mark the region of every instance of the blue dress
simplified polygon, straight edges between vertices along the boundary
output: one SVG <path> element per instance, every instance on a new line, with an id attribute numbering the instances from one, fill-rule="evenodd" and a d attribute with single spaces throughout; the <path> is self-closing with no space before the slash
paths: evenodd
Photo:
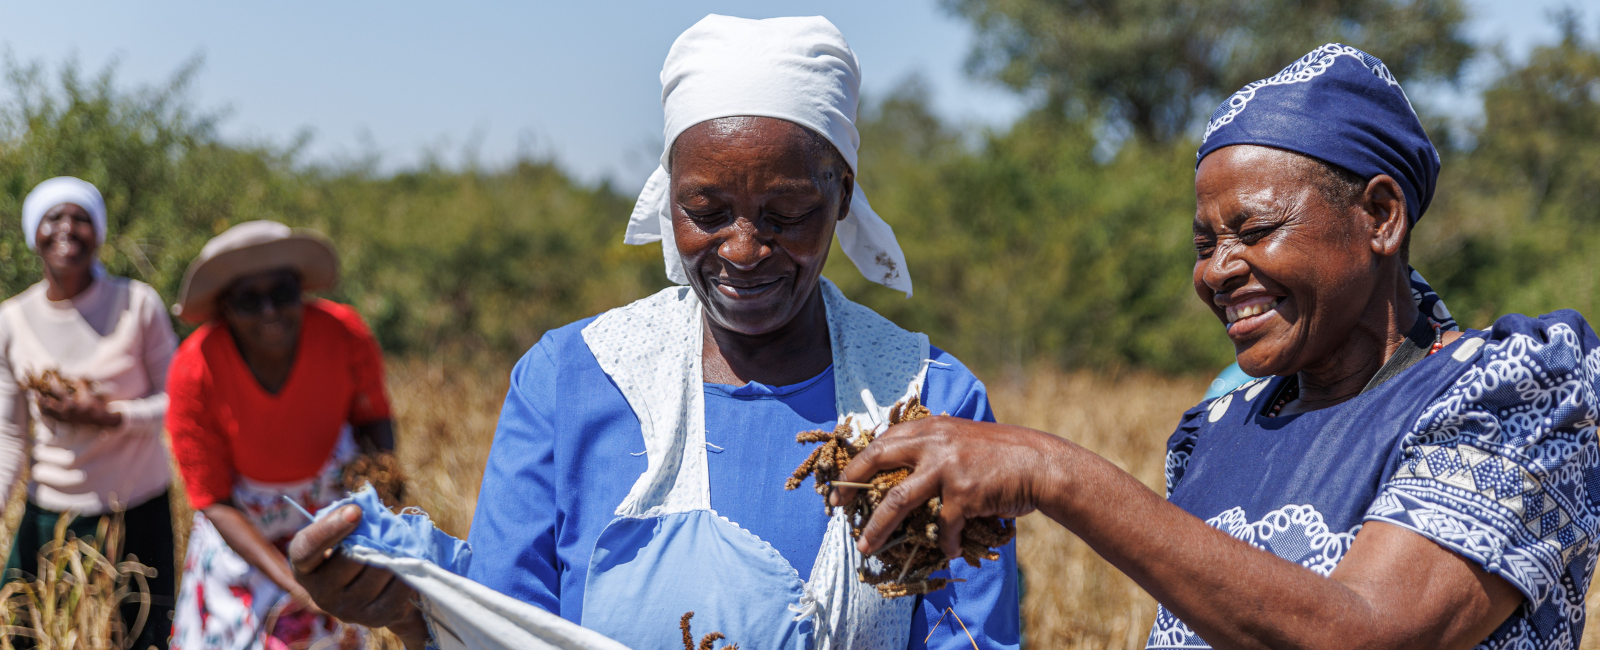
<path id="1" fill-rule="evenodd" d="M 647 464 L 637 416 L 586 346 L 581 333 L 591 318 L 549 332 L 517 364 L 495 436 L 469 538 L 475 553 L 468 578 L 581 624 L 587 573 L 596 541 Z M 796 385 L 777 387 L 753 383 L 744 386 L 704 385 L 711 504 L 717 513 L 770 544 L 807 580 L 828 523 L 821 498 L 807 485 L 794 491 L 784 491 L 784 479 L 810 454 L 811 446 L 795 443 L 797 432 L 835 427 L 834 383 L 831 369 Z M 920 598 L 912 624 L 910 648 L 971 648 L 965 634 L 944 621 L 925 645 L 923 640 L 946 608 L 953 608 L 982 648 L 1015 648 L 1020 641 L 1015 543 L 1002 550 L 1002 560 L 973 570 L 961 562 L 953 563 L 948 575 L 968 581 Z M 985 388 L 958 360 L 934 348 L 922 398 L 932 411 L 992 422 Z M 661 629 L 662 648 L 676 646 L 676 620 Z"/>
<path id="2" fill-rule="evenodd" d="M 1503 316 L 1488 332 L 1474 331 L 1376 387 L 1341 405 L 1297 415 L 1263 417 L 1285 378 L 1260 378 L 1187 411 L 1168 445 L 1167 482 L 1169 501 L 1231 535 L 1325 576 L 1337 566 L 1365 521 L 1379 521 L 1409 529 L 1479 564 L 1520 590 L 1527 600 L 1479 648 L 1576 648 L 1584 626 L 1584 598 L 1596 560 L 1595 534 L 1600 510 L 1600 451 L 1596 439 L 1600 340 L 1579 314 L 1568 309 L 1539 317 Z M 1210 647 L 1162 606 L 1147 644 L 1150 649 Z"/>

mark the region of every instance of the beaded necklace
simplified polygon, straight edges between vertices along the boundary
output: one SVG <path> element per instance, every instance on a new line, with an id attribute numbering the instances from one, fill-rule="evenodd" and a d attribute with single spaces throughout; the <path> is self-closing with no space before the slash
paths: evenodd
<path id="1" fill-rule="evenodd" d="M 1273 405 L 1266 413 L 1266 417 L 1277 417 L 1287 404 L 1298 399 L 1300 392 L 1297 375 L 1289 378 Z M 1442 325 L 1429 319 L 1435 333 L 1435 338 L 1426 355 L 1430 356 L 1443 348 L 1442 336 Z"/>

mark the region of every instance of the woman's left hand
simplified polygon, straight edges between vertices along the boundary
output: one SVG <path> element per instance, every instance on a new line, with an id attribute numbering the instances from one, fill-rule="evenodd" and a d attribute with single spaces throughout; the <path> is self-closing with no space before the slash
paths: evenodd
<path id="1" fill-rule="evenodd" d="M 120 426 L 124 420 L 122 414 L 110 411 L 106 401 L 103 397 L 96 395 L 80 400 L 64 400 L 48 395 L 36 393 L 37 402 L 40 412 L 47 417 L 63 423 L 87 425 L 105 428 L 114 428 Z"/>
<path id="2" fill-rule="evenodd" d="M 867 482 L 878 472 L 900 468 L 913 468 L 911 476 L 889 491 L 867 524 L 857 544 L 863 555 L 885 544 L 896 527 L 914 508 L 937 496 L 942 502 L 939 514 L 939 544 L 948 558 L 959 557 L 961 533 L 967 519 L 986 516 L 1020 517 L 1044 506 L 1063 489 L 1058 469 L 1067 465 L 1063 460 L 1078 448 L 1059 437 L 1027 428 L 941 416 L 904 423 L 891 428 L 851 461 L 842 477 L 849 482 Z M 839 487 L 830 500 L 837 505 L 855 497 L 856 489 Z"/>

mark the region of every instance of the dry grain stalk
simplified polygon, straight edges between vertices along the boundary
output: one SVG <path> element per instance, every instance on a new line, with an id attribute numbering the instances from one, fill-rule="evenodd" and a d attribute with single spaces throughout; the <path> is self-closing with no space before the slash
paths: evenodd
<path id="1" fill-rule="evenodd" d="M 694 615 L 693 610 L 680 617 L 680 628 L 682 635 L 682 640 L 685 650 L 697 650 L 690 628 L 690 621 Z M 715 641 L 726 639 L 723 633 L 715 631 L 704 636 L 698 646 L 698 650 L 713 650 L 713 645 Z M 738 645 L 730 643 L 724 646 L 722 650 L 738 650 Z"/>
<path id="2" fill-rule="evenodd" d="M 405 496 L 405 485 L 406 477 L 395 454 L 388 451 L 379 451 L 369 454 L 365 453 L 358 456 L 342 468 L 342 483 L 345 490 L 353 493 L 370 482 L 386 507 L 392 508 L 400 506 Z"/>
<path id="3" fill-rule="evenodd" d="M 64 375 L 57 369 L 47 369 L 36 374 L 32 372 L 24 376 L 23 387 L 41 395 L 65 402 L 88 401 L 99 395 L 95 382 L 80 378 L 71 378 Z"/>
<path id="4" fill-rule="evenodd" d="M 363 650 L 406 650 L 403 642 L 392 632 L 385 628 L 362 628 L 365 632 L 365 639 Z"/>
<path id="5" fill-rule="evenodd" d="M 16 637 L 29 637 L 38 650 L 123 650 L 131 645 L 144 626 L 151 607 L 147 579 L 155 575 L 155 570 L 141 564 L 131 554 L 125 562 L 111 561 L 120 554 L 123 531 L 121 512 L 100 518 L 93 544 L 77 538 L 66 529 L 74 517 L 70 512 L 58 519 L 52 540 L 39 549 L 39 576 L 16 576 L 0 588 L 0 649 L 13 650 Z M 139 603 L 139 612 L 131 627 L 123 624 L 120 609 L 124 603 Z"/>
<path id="6" fill-rule="evenodd" d="M 936 591 L 960 579 L 930 578 L 932 573 L 949 565 L 938 545 L 940 499 L 936 497 L 911 511 L 896 529 L 887 543 L 875 553 L 884 568 L 875 572 L 864 566 L 860 571 L 859 580 L 875 586 L 883 597 L 892 598 Z M 852 459 L 866 449 L 876 436 L 871 430 L 864 430 L 854 442 L 850 419 L 846 419 L 831 432 L 817 430 L 798 433 L 797 443 L 822 443 L 795 471 L 786 483 L 786 489 L 795 490 L 807 475 L 813 476 L 817 493 L 826 497 Z M 1017 534 L 1014 520 L 990 517 L 968 519 L 962 533 L 961 544 L 962 558 L 973 568 L 979 567 L 981 560 L 999 560 L 999 554 L 992 550 L 1010 542 Z M 852 525 L 852 538 L 859 539 L 865 524 L 888 492 L 911 474 L 911 469 L 900 468 L 877 473 L 868 483 L 872 486 L 858 490 L 855 498 L 841 506 Z M 927 418 L 932 413 L 914 396 L 891 407 L 889 415 L 890 425 Z M 830 517 L 834 508 L 825 506 Z"/>

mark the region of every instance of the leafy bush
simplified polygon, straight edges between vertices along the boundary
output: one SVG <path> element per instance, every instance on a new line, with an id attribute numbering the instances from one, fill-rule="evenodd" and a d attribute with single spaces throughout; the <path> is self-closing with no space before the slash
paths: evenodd
<path id="1" fill-rule="evenodd" d="M 510 352 L 528 348 L 544 330 L 640 297 L 665 282 L 657 252 L 622 246 L 619 235 L 632 203 L 608 188 L 579 186 L 549 161 L 525 160 L 498 172 L 448 171 L 434 166 L 383 178 L 361 167 L 331 168 L 300 164 L 296 150 L 222 142 L 215 131 L 216 115 L 197 113 L 187 97 L 193 66 L 163 87 L 125 90 L 115 84 L 110 70 L 88 80 L 69 64 L 54 84 L 47 83 L 39 66 L 12 66 L 8 77 L 15 102 L 0 109 L 0 214 L 15 225 L 26 193 L 38 182 L 56 175 L 76 175 L 96 184 L 106 197 L 111 234 L 100 256 L 111 272 L 147 281 L 170 300 L 176 297 L 184 270 L 206 241 L 231 225 L 258 218 L 318 229 L 334 239 L 342 256 L 343 280 L 331 297 L 358 305 L 388 351 L 400 353 L 430 353 L 446 350 Z M 14 294 L 40 278 L 37 256 L 27 250 L 19 227 L 0 227 L 0 292 Z"/>
<path id="2" fill-rule="evenodd" d="M 71 65 L 50 81 L 37 66 L 12 66 L 8 72 L 13 103 L 0 107 L 0 260 L 0 290 L 10 295 L 38 280 L 38 264 L 14 225 L 25 193 L 44 178 L 69 173 L 96 183 L 106 193 L 112 226 L 102 258 L 112 272 L 144 280 L 172 300 L 188 263 L 208 238 L 241 221 L 266 218 L 319 229 L 335 239 L 343 259 L 344 279 L 331 297 L 358 306 L 390 353 L 427 356 L 463 352 L 516 357 L 548 329 L 649 294 L 666 283 L 657 247 L 625 247 L 619 240 L 633 199 L 602 185 L 580 185 L 549 160 L 523 160 L 502 169 L 445 169 L 433 164 L 389 176 L 361 167 L 322 167 L 299 160 L 298 149 L 222 141 L 214 128 L 219 116 L 196 109 L 187 97 L 192 66 L 161 88 L 122 89 L 109 70 L 89 79 Z M 1102 121 L 1046 103 L 1007 129 L 975 133 L 944 124 L 929 111 L 925 92 L 914 82 L 869 107 L 863 117 L 862 188 L 901 237 L 917 289 L 913 300 L 863 280 L 836 248 L 827 271 L 850 295 L 981 368 L 1042 362 L 1089 367 L 1137 366 L 1166 371 L 1208 371 L 1228 363 L 1232 352 L 1219 326 L 1192 291 L 1193 141 L 1130 137 L 1107 156 Z M 1417 232 L 1411 257 L 1467 325 L 1482 327 L 1503 312 L 1540 313 L 1569 306 L 1591 314 L 1600 295 L 1594 261 L 1600 249 L 1600 152 L 1600 48 L 1568 18 L 1561 42 L 1536 49 L 1526 64 L 1506 63 L 1484 96 L 1486 120 L 1446 154 L 1438 196 Z"/>

